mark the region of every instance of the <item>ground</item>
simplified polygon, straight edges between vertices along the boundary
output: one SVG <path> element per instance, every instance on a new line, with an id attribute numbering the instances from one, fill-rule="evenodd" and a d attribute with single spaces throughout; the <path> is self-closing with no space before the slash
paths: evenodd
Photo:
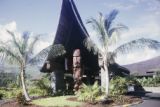
<path id="1" fill-rule="evenodd" d="M 96 103 L 92 104 L 94 103 L 90 104 L 92 103 L 86 103 L 78 101 L 77 102 L 77 98 L 74 96 L 58 96 L 60 97 L 55 97 L 41 98 L 34 100 L 31 102 L 29 103 L 31 104 L 24 106 L 27 107 L 100 107 L 118 105 L 116 104 L 120 105 L 123 105 L 118 102 L 118 101 L 115 103 L 114 101 L 110 100 L 106 102 Z M 128 102 L 127 103 L 131 102 L 130 103 L 140 102 L 143 101 L 139 98 L 134 96 L 135 97 L 131 96 L 125 96 L 125 100 L 124 98 L 125 101 L 127 98 Z M 7 103 L 1 105 L 0 107 L 20 107 L 22 106 L 18 105 L 18 103 L 14 101 Z"/>

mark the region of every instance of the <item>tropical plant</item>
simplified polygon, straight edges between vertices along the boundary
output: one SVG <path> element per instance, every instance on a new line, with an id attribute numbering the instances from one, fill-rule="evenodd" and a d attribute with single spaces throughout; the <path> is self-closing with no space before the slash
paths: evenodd
<path id="1" fill-rule="evenodd" d="M 11 88 L 1 87 L 0 90 L 0 95 L 2 92 L 3 97 L 2 95 L 2 98 L 5 99 L 15 98 L 18 93 L 22 91 L 21 90 L 20 88 Z"/>
<path id="2" fill-rule="evenodd" d="M 34 86 L 36 86 L 33 88 L 39 89 L 41 95 L 43 96 L 47 95 L 51 95 L 52 93 L 52 88 L 51 88 L 49 79 L 48 77 L 47 79 L 48 75 L 43 76 L 41 79 L 40 79 L 34 82 Z M 33 93 L 34 91 L 34 89 L 29 92 Z"/>
<path id="3" fill-rule="evenodd" d="M 156 87 L 160 86 L 160 77 L 154 77 L 156 78 L 150 77 L 147 78 L 145 77 L 141 78 L 138 78 L 137 80 L 142 86 L 149 87 Z"/>
<path id="4" fill-rule="evenodd" d="M 3 97 L 3 93 L 0 92 L 0 99 L 1 101 Z"/>
<path id="5" fill-rule="evenodd" d="M 20 36 L 22 37 L 18 38 L 17 37 L 14 32 L 8 31 L 7 29 L 7 31 L 10 35 L 11 36 L 11 40 L 4 43 L 3 41 L 0 41 L 0 50 L 1 56 L 3 60 L 4 61 L 8 61 L 6 62 L 17 64 L 20 68 L 20 74 L 22 87 L 24 95 L 27 101 L 31 99 L 30 98 L 27 91 L 25 81 L 25 75 L 26 67 L 28 67 L 28 65 L 38 64 L 43 61 L 44 61 L 47 55 L 50 57 L 52 58 L 53 57 L 56 55 L 56 56 L 61 55 L 65 53 L 64 47 L 63 46 L 58 44 L 59 45 L 50 46 L 46 48 L 41 51 L 36 55 L 34 55 L 34 48 L 40 37 L 40 35 L 38 35 L 33 38 L 29 37 L 31 36 L 29 32 L 25 32 Z M 50 54 L 48 55 L 48 53 L 50 50 Z M 58 51 L 55 51 L 56 50 Z"/>
<path id="6" fill-rule="evenodd" d="M 77 96 L 79 101 L 86 101 L 92 103 L 94 103 L 97 97 L 99 97 L 101 95 L 100 88 L 97 81 L 96 83 L 95 81 L 94 85 L 91 85 L 87 86 L 86 84 L 82 84 L 82 86 L 78 91 L 76 94 L 76 96 Z"/>
<path id="7" fill-rule="evenodd" d="M 117 37 L 119 36 L 121 30 L 127 29 L 127 27 L 126 26 L 121 24 L 117 24 L 117 26 L 113 27 L 113 23 L 118 13 L 118 11 L 116 10 L 112 10 L 109 15 L 106 17 L 103 16 L 102 13 L 99 13 L 99 15 L 98 19 L 91 18 L 86 22 L 92 24 L 93 29 L 96 31 L 99 42 L 99 44 L 96 44 L 92 39 L 88 37 L 84 42 L 85 42 L 85 46 L 91 51 L 93 51 L 99 55 L 101 60 L 102 61 L 98 61 L 102 63 L 100 65 L 101 67 L 101 86 L 105 88 L 106 96 L 107 97 L 108 97 L 109 89 L 109 81 L 108 64 L 108 59 L 107 61 L 108 55 L 108 47 L 117 41 Z"/>
<path id="8" fill-rule="evenodd" d="M 22 106 L 27 104 L 27 102 L 24 95 L 23 95 L 21 91 L 19 94 L 18 92 L 16 99 L 19 104 L 22 105 Z"/>
<path id="9" fill-rule="evenodd" d="M 112 78 L 110 82 L 110 88 L 109 86 L 110 91 L 110 95 L 113 96 L 117 95 L 121 95 L 127 92 L 127 88 L 128 84 L 127 83 L 127 79 L 122 77 L 117 76 L 117 77 Z"/>

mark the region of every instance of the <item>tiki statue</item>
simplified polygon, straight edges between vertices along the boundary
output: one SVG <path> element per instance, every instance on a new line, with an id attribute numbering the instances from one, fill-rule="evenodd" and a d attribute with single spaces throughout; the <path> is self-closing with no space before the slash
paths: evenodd
<path id="1" fill-rule="evenodd" d="M 81 82 L 82 78 L 82 75 L 81 62 L 80 49 L 76 49 L 73 53 L 73 71 L 74 85 L 74 91 L 78 91 L 78 88 L 79 90 L 81 83 L 82 85 L 82 80 Z"/>

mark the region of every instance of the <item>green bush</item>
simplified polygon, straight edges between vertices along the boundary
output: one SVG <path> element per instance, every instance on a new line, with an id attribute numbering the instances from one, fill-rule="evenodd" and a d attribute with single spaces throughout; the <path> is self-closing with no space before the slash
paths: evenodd
<path id="1" fill-rule="evenodd" d="M 24 96 L 21 91 L 20 93 L 18 93 L 16 98 L 17 102 L 21 105 L 26 105 L 27 103 L 27 101 L 26 101 Z"/>
<path id="2" fill-rule="evenodd" d="M 121 95 L 127 92 L 127 88 L 128 84 L 127 81 L 128 83 L 127 79 L 122 77 L 116 76 L 117 77 L 113 77 L 110 82 L 109 91 L 111 96 L 120 95 Z"/>
<path id="3" fill-rule="evenodd" d="M 109 90 L 111 96 L 119 95 L 123 95 L 123 94 L 127 93 L 128 89 L 128 86 L 133 85 L 135 89 L 135 91 L 144 91 L 141 85 L 137 79 L 136 78 L 132 76 L 125 77 L 115 76 L 117 77 L 113 77 L 110 81 L 110 85 Z"/>
<path id="4" fill-rule="evenodd" d="M 0 92 L 0 99 L 1 101 L 3 97 L 3 93 Z"/>
<path id="5" fill-rule="evenodd" d="M 0 93 L 4 94 L 3 95 L 2 98 L 5 99 L 15 98 L 18 93 L 22 91 L 21 90 L 20 88 L 9 88 L 1 87 L 0 89 Z"/>
<path id="6" fill-rule="evenodd" d="M 7 87 L 12 88 L 20 88 L 19 84 L 18 86 L 17 83 L 11 83 L 7 85 L 9 86 Z"/>
<path id="7" fill-rule="evenodd" d="M 100 88 L 97 81 L 96 83 L 95 81 L 94 85 L 90 85 L 88 86 L 84 84 L 83 83 L 81 89 L 79 89 L 79 90 L 76 94 L 77 97 L 79 101 L 86 101 L 92 103 L 93 103 L 97 100 L 95 99 L 101 95 Z"/>
<path id="8" fill-rule="evenodd" d="M 34 96 L 44 96 L 48 95 L 46 90 L 43 90 L 36 87 L 31 87 L 33 88 L 29 88 L 28 93 L 29 91 L 29 95 Z"/>
<path id="9" fill-rule="evenodd" d="M 48 95 L 52 95 L 52 88 L 51 88 L 49 79 L 45 77 L 41 78 L 41 79 L 36 81 L 33 83 L 34 87 L 35 88 L 31 88 L 30 93 L 35 94 L 38 92 L 40 95 L 44 96 Z M 37 92 L 36 93 L 36 91 L 37 91 Z"/>
<path id="10" fill-rule="evenodd" d="M 160 86 L 160 77 L 153 77 L 155 78 L 151 77 L 147 77 L 149 78 L 144 77 L 140 79 L 137 79 L 137 80 L 142 86 L 151 87 L 156 87 Z"/>

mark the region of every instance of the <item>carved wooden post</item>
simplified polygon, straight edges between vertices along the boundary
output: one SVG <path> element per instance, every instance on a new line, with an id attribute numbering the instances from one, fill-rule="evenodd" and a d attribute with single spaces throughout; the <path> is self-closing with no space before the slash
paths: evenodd
<path id="1" fill-rule="evenodd" d="M 76 49 L 73 53 L 73 74 L 74 82 L 75 86 L 74 84 L 74 90 L 77 91 L 80 87 L 80 86 L 82 83 L 81 79 L 82 81 L 82 75 L 81 62 L 80 49 Z"/>

